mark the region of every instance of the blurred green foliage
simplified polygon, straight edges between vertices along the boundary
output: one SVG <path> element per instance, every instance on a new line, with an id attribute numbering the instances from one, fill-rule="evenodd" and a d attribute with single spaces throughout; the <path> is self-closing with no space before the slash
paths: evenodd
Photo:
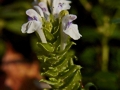
<path id="1" fill-rule="evenodd" d="M 82 70 L 83 83 L 84 85 L 89 82 L 93 82 L 100 90 L 120 90 L 120 84 L 119 86 L 120 80 L 120 0 L 72 0 L 73 3 L 70 5 L 72 6 L 70 12 L 77 15 L 78 19 L 74 22 L 79 25 L 80 34 L 81 33 L 83 37 L 80 40 L 76 41 L 77 45 L 73 47 L 74 51 L 75 51 L 79 61 L 75 61 L 76 63 L 81 65 L 83 67 Z M 19 1 L 13 1 L 12 3 L 4 5 L 1 2 L 0 9 L 0 31 L 4 28 L 8 29 L 12 31 L 20 34 L 23 35 L 21 32 L 21 25 L 25 22 L 27 21 L 27 16 L 26 18 L 25 11 L 33 6 L 31 4 L 32 0 L 25 0 L 27 1 L 21 0 L 17 0 Z M 0 53 L 1 55 L 4 50 L 2 41 L 0 41 Z M 32 40 L 32 44 L 34 48 L 35 43 L 34 45 L 36 39 L 34 39 L 35 37 Z"/>

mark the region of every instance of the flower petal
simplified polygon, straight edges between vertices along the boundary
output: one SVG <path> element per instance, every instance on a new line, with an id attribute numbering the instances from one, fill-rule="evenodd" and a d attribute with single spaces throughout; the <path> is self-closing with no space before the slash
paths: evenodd
<path id="1" fill-rule="evenodd" d="M 28 21 L 28 22 L 22 25 L 21 29 L 22 33 L 32 33 L 37 30 L 41 27 L 42 27 L 42 25 L 39 21 L 31 20 L 33 21 Z"/>
<path id="2" fill-rule="evenodd" d="M 60 9 L 65 10 L 71 9 L 69 8 L 72 6 L 68 5 L 72 2 L 70 1 L 66 1 L 68 0 L 64 1 L 66 0 L 60 0 L 59 4 L 63 5 L 61 6 L 63 7 Z"/>
<path id="3" fill-rule="evenodd" d="M 71 14 L 67 14 L 69 15 L 64 16 L 62 20 L 63 23 L 66 23 L 74 21 L 77 17 L 78 16 Z"/>
<path id="4" fill-rule="evenodd" d="M 37 20 L 39 20 L 39 16 L 37 12 L 33 9 L 28 9 L 26 12 L 26 13 L 28 16 L 34 18 L 35 16 Z"/>
<path id="5" fill-rule="evenodd" d="M 38 6 L 34 6 L 35 9 L 41 17 L 45 17 L 44 16 L 42 9 Z"/>
<path id="6" fill-rule="evenodd" d="M 63 30 L 64 33 L 68 35 L 75 40 L 77 40 L 81 37 L 83 36 L 79 33 L 78 26 L 79 25 L 73 24 L 72 24 L 69 26 L 70 27 L 65 30 Z"/>
<path id="7" fill-rule="evenodd" d="M 49 11 L 48 10 L 47 3 L 43 2 L 41 2 L 38 4 L 42 10 L 45 14 L 50 15 Z"/>
<path id="8" fill-rule="evenodd" d="M 59 1 L 60 0 L 53 0 L 52 5 L 52 12 L 54 16 L 57 12 L 57 9 Z"/>

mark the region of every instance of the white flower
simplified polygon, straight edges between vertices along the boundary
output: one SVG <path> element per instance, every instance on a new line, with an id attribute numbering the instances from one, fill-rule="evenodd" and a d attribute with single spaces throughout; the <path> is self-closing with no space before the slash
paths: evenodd
<path id="1" fill-rule="evenodd" d="M 79 33 L 78 26 L 77 24 L 73 24 L 72 21 L 76 19 L 78 17 L 75 15 L 69 14 L 65 16 L 64 16 L 62 20 L 62 23 L 61 30 L 62 28 L 61 33 L 61 50 L 64 50 L 67 43 L 68 36 L 70 36 L 72 39 L 77 40 L 81 37 L 83 36 Z"/>
<path id="2" fill-rule="evenodd" d="M 65 0 L 53 0 L 52 5 L 52 14 L 56 17 L 58 17 L 58 15 L 62 10 L 66 10 L 70 9 L 70 5 L 68 5 L 72 2 L 71 1 Z"/>
<path id="3" fill-rule="evenodd" d="M 26 13 L 28 16 L 28 22 L 22 25 L 21 29 L 22 33 L 32 33 L 36 31 L 40 37 L 40 38 L 42 42 L 43 43 L 47 43 L 44 33 L 42 29 L 42 22 L 40 21 L 40 17 L 41 17 L 35 10 L 31 9 L 30 9 L 26 11 Z"/>
<path id="4" fill-rule="evenodd" d="M 72 39 L 77 40 L 82 36 L 79 32 L 78 27 L 78 25 L 77 24 L 73 24 L 72 21 L 76 19 L 78 17 L 75 15 L 70 14 L 65 16 L 64 16 L 62 20 L 62 26 L 63 32 L 71 37 Z"/>
<path id="5" fill-rule="evenodd" d="M 26 23 L 22 25 L 22 33 L 29 33 L 27 34 L 32 33 L 36 31 L 43 26 L 42 25 L 39 21 L 34 20 L 30 20 L 32 21 L 29 21 Z"/>
<path id="6" fill-rule="evenodd" d="M 47 3 L 43 2 L 41 2 L 38 4 L 40 8 L 41 8 L 44 13 L 46 19 L 48 19 L 48 17 L 50 14 L 50 12 L 48 10 Z"/>

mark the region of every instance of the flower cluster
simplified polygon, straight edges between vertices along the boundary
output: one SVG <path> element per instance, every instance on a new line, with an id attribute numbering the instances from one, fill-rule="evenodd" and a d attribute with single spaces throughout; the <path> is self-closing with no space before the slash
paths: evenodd
<path id="1" fill-rule="evenodd" d="M 22 29 L 21 27 L 22 33 L 32 33 L 36 31 L 40 37 L 42 43 L 46 43 L 48 42 L 45 35 L 44 31 L 43 27 L 44 29 L 44 23 L 45 25 L 44 21 L 47 21 L 49 23 L 53 22 L 51 21 L 51 17 L 54 21 L 59 19 L 58 23 L 57 25 L 59 26 L 61 41 L 61 49 L 63 50 L 65 48 L 68 37 L 70 37 L 75 40 L 78 40 L 82 35 L 79 33 L 78 26 L 79 25 L 71 23 L 77 18 L 77 16 L 72 14 L 69 14 L 67 10 L 71 9 L 70 8 L 70 5 L 68 5 L 72 2 L 71 1 L 65 0 L 44 0 L 41 2 L 36 1 L 38 0 L 34 0 L 34 4 L 33 5 L 34 9 L 28 9 L 26 12 L 27 17 L 28 15 L 28 22 L 22 25 Z M 56 26 L 51 25 L 53 26 L 52 28 Z M 52 31 L 51 34 L 53 34 Z M 48 28 L 50 27 L 45 27 Z"/>

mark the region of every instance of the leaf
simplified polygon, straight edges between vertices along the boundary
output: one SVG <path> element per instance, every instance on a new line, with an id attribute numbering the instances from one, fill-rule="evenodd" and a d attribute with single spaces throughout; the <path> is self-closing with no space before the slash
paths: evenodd
<path id="1" fill-rule="evenodd" d="M 37 42 L 37 44 L 41 50 L 41 51 L 49 53 L 47 52 L 54 52 L 54 48 L 51 44 L 47 43 L 43 43 Z"/>
<path id="2" fill-rule="evenodd" d="M 66 71 L 68 72 L 64 71 L 59 77 L 61 78 L 59 79 L 66 80 L 67 78 L 70 78 L 71 74 L 71 72 L 74 73 L 75 71 L 80 69 L 81 67 L 77 65 L 74 65 L 70 66 L 68 70 Z M 68 79 L 68 80 L 69 80 L 69 79 Z"/>
<path id="3" fill-rule="evenodd" d="M 55 77 L 59 75 L 57 74 L 59 74 L 57 69 L 53 68 L 54 69 L 50 69 L 43 73 L 40 74 L 42 75 L 50 77 Z"/>
<path id="4" fill-rule="evenodd" d="M 74 86 L 75 88 L 76 83 L 77 83 L 81 84 L 79 83 L 81 79 L 80 74 L 79 68 L 78 70 L 77 70 L 73 73 L 72 71 L 71 77 L 67 80 L 69 81 L 65 81 L 66 83 L 61 87 L 62 88 L 60 89 L 65 88 L 65 90 L 73 90 Z"/>
<path id="5" fill-rule="evenodd" d="M 54 40 L 54 36 L 48 31 L 47 30 L 43 30 L 46 37 L 48 41 L 53 41 Z"/>
<path id="6" fill-rule="evenodd" d="M 54 16 L 51 14 L 50 13 L 49 19 L 50 17 L 50 22 L 52 22 L 52 24 L 55 20 Z"/>
<path id="7" fill-rule="evenodd" d="M 49 31 L 47 32 L 51 32 L 52 28 L 52 26 L 51 22 L 45 21 L 44 19 L 43 29 Z"/>
<path id="8" fill-rule="evenodd" d="M 90 82 L 85 85 L 85 90 L 98 90 L 97 87 L 92 83 Z"/>
<path id="9" fill-rule="evenodd" d="M 43 79 L 41 79 L 40 82 L 44 82 L 51 85 L 55 85 L 58 84 L 58 81 L 53 81 L 55 82 Z"/>

